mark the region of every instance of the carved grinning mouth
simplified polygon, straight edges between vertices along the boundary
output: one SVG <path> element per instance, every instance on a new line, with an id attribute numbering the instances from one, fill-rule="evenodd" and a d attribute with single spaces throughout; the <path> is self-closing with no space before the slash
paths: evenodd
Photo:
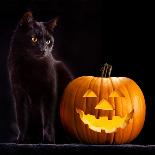
<path id="1" fill-rule="evenodd" d="M 83 111 L 79 109 L 76 109 L 76 111 L 79 115 L 81 120 L 83 123 L 88 125 L 90 129 L 97 132 L 101 132 L 103 130 L 107 133 L 112 133 L 116 131 L 118 127 L 119 128 L 123 128 L 122 129 L 126 127 L 129 122 L 129 121 L 133 116 L 134 110 L 133 110 L 125 116 L 123 117 L 117 116 L 113 116 L 112 120 L 108 120 L 108 117 L 106 116 L 102 116 L 97 119 L 94 115 L 90 115 L 90 114 L 85 115 Z"/>

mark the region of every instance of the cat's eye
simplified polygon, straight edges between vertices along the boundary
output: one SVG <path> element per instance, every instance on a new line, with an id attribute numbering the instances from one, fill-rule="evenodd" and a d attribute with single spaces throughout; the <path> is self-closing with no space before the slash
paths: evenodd
<path id="1" fill-rule="evenodd" d="M 46 44 L 50 44 L 50 42 L 52 41 L 48 40 L 47 39 Z"/>
<path id="2" fill-rule="evenodd" d="M 38 41 L 37 37 L 32 37 L 32 42 L 36 43 Z"/>

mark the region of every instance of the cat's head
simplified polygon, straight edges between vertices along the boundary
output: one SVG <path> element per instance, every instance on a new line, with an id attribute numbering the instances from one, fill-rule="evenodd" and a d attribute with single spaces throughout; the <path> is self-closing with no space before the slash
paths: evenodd
<path id="1" fill-rule="evenodd" d="M 48 22 L 39 22 L 33 19 L 33 16 L 31 12 L 26 12 L 23 16 L 19 23 L 14 39 L 16 40 L 17 46 L 19 46 L 22 48 L 24 48 L 24 52 L 26 52 L 26 54 L 35 57 L 43 57 L 51 53 L 54 44 L 53 31 L 54 29 L 57 24 L 58 19 L 57 17 L 53 19 Z"/>

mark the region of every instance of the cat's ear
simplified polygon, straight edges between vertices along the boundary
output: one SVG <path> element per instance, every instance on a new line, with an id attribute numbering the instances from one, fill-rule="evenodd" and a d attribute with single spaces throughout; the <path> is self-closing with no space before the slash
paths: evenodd
<path id="1" fill-rule="evenodd" d="M 56 17 L 46 23 L 47 28 L 49 31 L 53 31 L 54 29 L 57 25 L 59 18 L 60 17 Z"/>
<path id="2" fill-rule="evenodd" d="M 25 13 L 20 21 L 19 25 L 20 23 L 20 26 L 29 24 L 29 23 L 33 21 L 33 16 L 31 11 L 29 11 Z"/>

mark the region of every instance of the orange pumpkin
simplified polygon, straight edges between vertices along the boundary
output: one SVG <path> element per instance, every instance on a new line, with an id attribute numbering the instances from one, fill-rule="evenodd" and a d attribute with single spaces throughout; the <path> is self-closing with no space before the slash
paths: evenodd
<path id="1" fill-rule="evenodd" d="M 69 83 L 64 92 L 60 107 L 60 115 L 62 123 L 65 129 L 73 136 L 79 139 L 82 143 L 99 144 L 105 144 L 103 143 L 112 144 L 119 144 L 128 143 L 137 137 L 141 130 L 144 124 L 146 108 L 145 104 L 145 100 L 142 92 L 138 85 L 132 80 L 128 78 L 124 77 L 110 77 L 112 66 L 106 64 L 103 68 L 103 72 L 102 77 L 84 76 L 78 78 Z"/>

